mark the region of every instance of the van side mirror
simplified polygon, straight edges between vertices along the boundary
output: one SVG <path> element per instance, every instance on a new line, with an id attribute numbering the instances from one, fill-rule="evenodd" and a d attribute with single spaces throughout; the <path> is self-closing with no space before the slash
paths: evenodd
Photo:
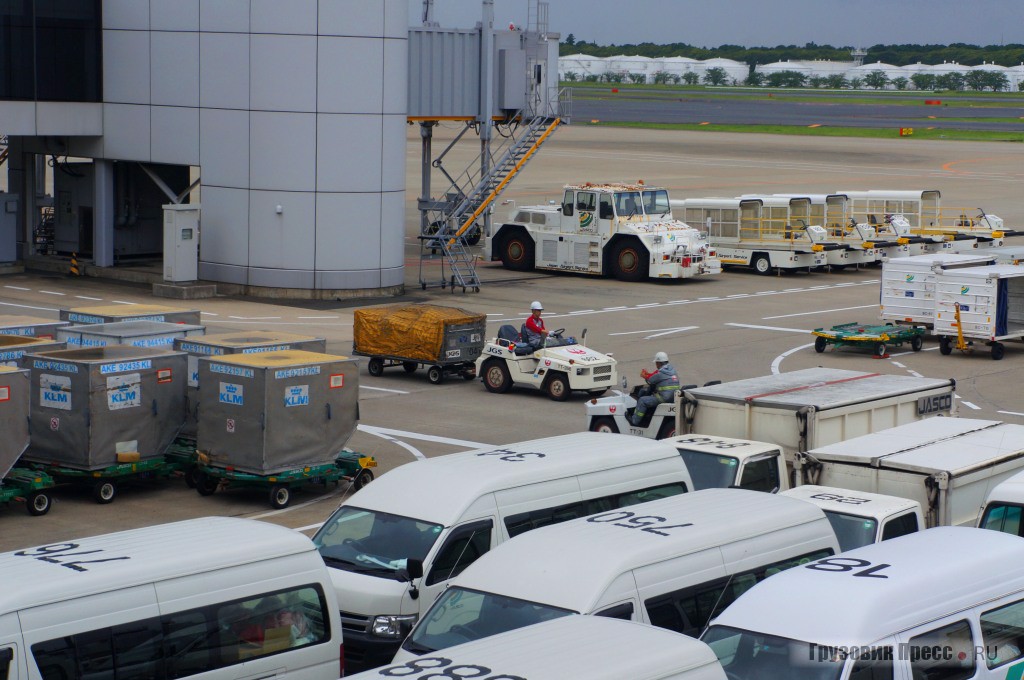
<path id="1" fill-rule="evenodd" d="M 411 558 L 407 560 L 405 570 L 405 577 L 410 581 L 421 578 L 423 575 L 423 564 L 422 560 Z"/>

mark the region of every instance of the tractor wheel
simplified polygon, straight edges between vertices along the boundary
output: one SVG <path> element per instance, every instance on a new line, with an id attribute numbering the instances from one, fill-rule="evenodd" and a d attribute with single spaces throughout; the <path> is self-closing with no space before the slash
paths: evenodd
<path id="1" fill-rule="evenodd" d="M 544 390 L 551 399 L 555 401 L 566 401 L 571 393 L 571 389 L 567 377 L 562 373 L 558 372 L 556 373 L 549 373 L 548 377 L 544 385 Z"/>
<path id="2" fill-rule="evenodd" d="M 535 245 L 532 239 L 523 232 L 514 232 L 503 239 L 500 253 L 503 266 L 513 271 L 532 271 L 535 264 Z"/>
<path id="3" fill-rule="evenodd" d="M 630 282 L 644 281 L 648 278 L 649 270 L 649 254 L 646 248 L 636 240 L 630 239 L 619 243 L 614 247 L 611 258 L 611 273 L 618 280 Z"/>
<path id="4" fill-rule="evenodd" d="M 487 390 L 493 393 L 503 393 L 508 392 L 512 385 L 512 380 L 506 364 L 502 361 L 496 359 L 492 359 L 484 363 L 482 370 L 484 383 Z"/>
<path id="5" fill-rule="evenodd" d="M 604 416 L 594 418 L 590 425 L 590 431 L 594 432 L 611 433 L 618 433 L 619 431 L 612 417 Z"/>

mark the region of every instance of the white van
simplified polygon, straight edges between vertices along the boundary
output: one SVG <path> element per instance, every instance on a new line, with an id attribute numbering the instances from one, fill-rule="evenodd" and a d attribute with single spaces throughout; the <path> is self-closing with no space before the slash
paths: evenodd
<path id="1" fill-rule="evenodd" d="M 808 501 L 820 507 L 828 518 L 837 537 L 841 552 L 915 532 L 925 528 L 924 514 L 919 502 L 901 497 L 815 485 L 804 485 L 779 492 L 783 495 Z"/>
<path id="2" fill-rule="evenodd" d="M 450 579 L 496 545 L 531 529 L 686 491 L 693 487 L 685 465 L 674 447 L 661 442 L 623 435 L 585 432 L 459 453 L 403 464 L 349 497 L 312 538 L 328 566 L 340 605 L 346 640 L 346 668 L 363 671 L 389 662 L 410 629 Z"/>
<path id="3" fill-rule="evenodd" d="M 792 680 L 965 680 L 1021 678 L 1024 667 L 1024 542 L 1015 536 L 969 527 L 938 527 L 865 547 L 790 570 L 752 588 L 719 615 L 701 638 L 712 647 L 731 680 L 760 680 L 765 677 Z"/>
<path id="4" fill-rule="evenodd" d="M 772 573 L 837 553 L 839 545 L 823 512 L 812 504 L 772 494 L 738 489 L 709 489 L 598 514 L 526 534 L 490 552 L 453 580 L 405 640 L 395 663 L 545 620 L 577 613 L 638 621 L 696 637 L 713 615 L 754 584 Z"/>
<path id="5" fill-rule="evenodd" d="M 12 680 L 188 678 L 261 678 L 332 679 L 341 674 L 342 631 L 327 571 L 309 539 L 291 529 L 253 520 L 209 517 L 29 548 L 0 555 L 0 678 Z"/>
<path id="6" fill-rule="evenodd" d="M 443 654 L 423 657 L 347 677 L 351 680 L 376 680 L 400 677 L 418 678 L 422 672 L 433 678 L 479 678 L 489 680 L 728 680 L 712 651 L 701 642 L 675 633 L 635 623 L 598 617 L 570 616 L 522 628 L 445 650 Z"/>
<path id="7" fill-rule="evenodd" d="M 1012 534 L 1018 536 L 1024 536 L 1024 472 L 1020 472 L 996 485 L 987 496 L 978 524 L 980 528 L 990 529 Z"/>

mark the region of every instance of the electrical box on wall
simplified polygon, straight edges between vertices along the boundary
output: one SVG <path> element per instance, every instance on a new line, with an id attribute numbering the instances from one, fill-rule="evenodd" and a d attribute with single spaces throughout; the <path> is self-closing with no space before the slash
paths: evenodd
<path id="1" fill-rule="evenodd" d="M 17 224 L 18 196 L 13 194 L 0 192 L 0 263 L 17 261 Z"/>
<path id="2" fill-rule="evenodd" d="M 164 247 L 163 251 L 164 271 L 164 280 L 173 283 L 192 282 L 198 279 L 199 228 L 200 204 L 168 204 L 163 206 L 164 218 Z"/>

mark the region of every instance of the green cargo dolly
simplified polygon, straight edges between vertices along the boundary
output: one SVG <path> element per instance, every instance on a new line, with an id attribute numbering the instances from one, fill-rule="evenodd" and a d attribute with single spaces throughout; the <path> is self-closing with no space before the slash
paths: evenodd
<path id="1" fill-rule="evenodd" d="M 272 475 L 262 475 L 240 471 L 230 467 L 210 466 L 208 457 L 199 451 L 194 487 L 201 496 L 209 496 L 220 490 L 238 487 L 259 488 L 268 493 L 270 506 L 275 509 L 286 508 L 290 502 L 292 491 L 311 484 L 321 484 L 325 487 L 330 483 L 348 482 L 353 490 L 359 490 L 375 478 L 371 468 L 378 466 L 375 458 L 344 449 L 332 463 L 309 466 L 288 470 Z"/>
<path id="2" fill-rule="evenodd" d="M 187 459 L 175 460 L 167 457 L 142 461 L 120 463 L 95 470 L 86 470 L 49 463 L 32 463 L 32 469 L 50 474 L 58 484 L 91 487 L 92 497 L 98 504 L 107 504 L 112 502 L 118 494 L 119 486 L 127 482 L 185 475 Z"/>
<path id="3" fill-rule="evenodd" d="M 16 468 L 10 470 L 7 476 L 0 481 L 0 503 L 8 504 L 12 501 L 25 502 L 28 513 L 33 516 L 41 516 L 49 512 L 51 505 L 51 500 L 47 491 L 55 486 L 55 482 L 52 477 L 44 472 L 23 468 Z"/>
<path id="4" fill-rule="evenodd" d="M 816 352 L 823 353 L 829 344 L 836 347 L 851 346 L 871 349 L 876 357 L 886 357 L 889 346 L 898 347 L 908 342 L 914 352 L 920 351 L 923 345 L 924 328 L 888 325 L 865 325 L 857 323 L 834 325 L 830 329 L 818 328 L 811 332 L 816 337 L 814 346 Z"/>

